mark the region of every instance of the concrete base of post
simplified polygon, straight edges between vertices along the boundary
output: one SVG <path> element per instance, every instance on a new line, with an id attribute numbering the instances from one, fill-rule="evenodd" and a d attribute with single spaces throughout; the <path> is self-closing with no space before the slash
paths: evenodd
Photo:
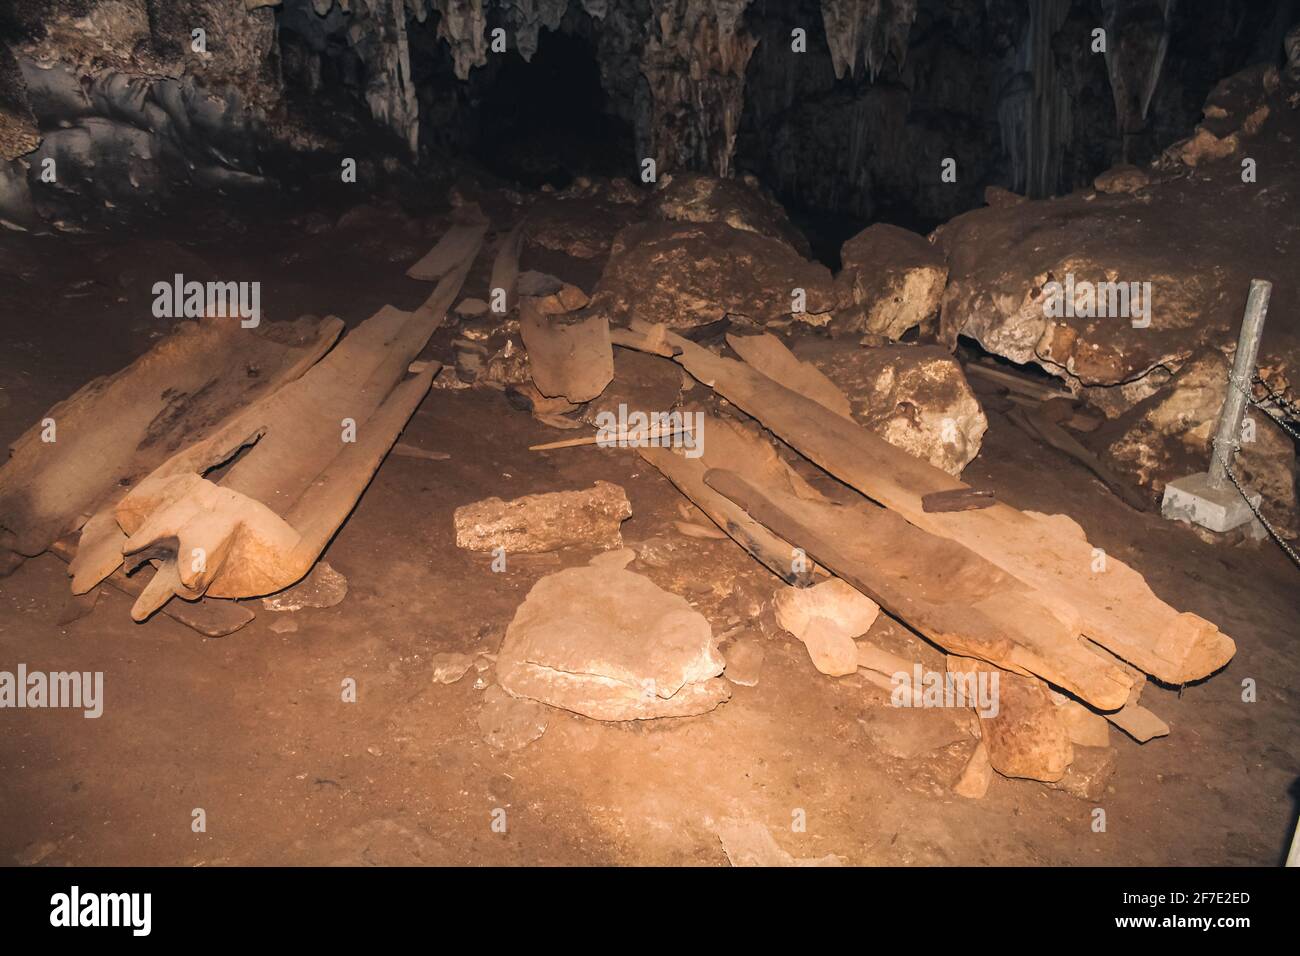
<path id="1" fill-rule="evenodd" d="M 1227 532 L 1255 520 L 1251 508 L 1232 484 L 1217 488 L 1210 485 L 1208 473 L 1197 473 L 1166 484 L 1160 511 L 1164 517 L 1177 520 L 1186 520 L 1215 532 Z M 1254 505 L 1259 508 L 1260 494 L 1251 495 Z"/>

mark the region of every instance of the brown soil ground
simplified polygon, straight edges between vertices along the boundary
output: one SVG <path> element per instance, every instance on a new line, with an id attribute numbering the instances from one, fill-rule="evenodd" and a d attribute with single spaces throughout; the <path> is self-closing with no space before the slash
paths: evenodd
<path id="1" fill-rule="evenodd" d="M 631 451 L 584 448 L 538 454 L 528 444 L 567 436 L 510 407 L 500 390 L 431 391 L 402 440 L 452 455 L 446 462 L 389 458 L 326 554 L 351 585 L 337 608 L 259 616 L 232 637 L 208 641 L 161 614 L 142 626 L 130 622 L 128 597 L 107 589 L 94 613 L 63 628 L 55 623 L 68 591 L 64 565 L 51 555 L 31 560 L 0 584 L 0 669 L 104 671 L 106 710 L 98 721 L 67 711 L 0 710 L 0 861 L 51 864 L 725 864 L 715 824 L 728 816 L 759 821 L 797 858 L 837 854 L 852 864 L 1277 864 L 1294 825 L 1300 734 L 1296 572 L 1274 548 L 1216 548 L 1158 517 L 1134 515 L 1073 461 L 1029 440 L 998 413 L 966 479 L 1019 507 L 1072 515 L 1100 547 L 1143 572 L 1162 599 L 1214 621 L 1237 641 L 1238 655 L 1220 675 L 1183 690 L 1150 687 L 1143 700 L 1173 727 L 1172 736 L 1141 746 L 1113 731 L 1117 772 L 1096 804 L 1031 782 L 996 778 L 985 800 L 971 802 L 950 791 L 974 743 L 968 738 L 927 751 L 959 717 L 899 710 L 859 676 L 832 680 L 814 671 L 802 646 L 754 614 L 779 583 L 730 542 L 686 538 L 673 529 L 680 495 Z M 438 651 L 495 650 L 517 605 L 538 577 L 591 554 L 512 560 L 506 574 L 453 545 L 452 510 L 472 500 L 586 486 L 599 477 L 624 485 L 635 512 L 623 529 L 629 544 L 660 537 L 672 559 L 662 567 L 632 566 L 693 601 L 720 633 L 737 622 L 767 649 L 761 679 L 708 716 L 612 725 L 555 710 L 545 736 L 518 752 L 498 754 L 481 737 L 474 671 L 452 686 L 433 684 L 429 660 Z M 86 379 L 125 366 L 164 325 L 149 315 L 151 283 L 170 276 L 168 257 L 196 254 L 231 279 L 261 279 L 269 318 L 334 312 L 353 324 L 388 302 L 411 308 L 429 289 L 401 275 L 437 234 L 436 223 L 309 234 L 296 223 L 243 229 L 227 215 L 164 242 L 128 231 L 108 238 L 0 236 L 0 441 L 8 442 Z M 540 265 L 591 288 L 592 267 L 551 256 Z M 342 703 L 339 683 L 353 677 L 359 701 Z M 193 809 L 206 811 L 207 832 L 191 832 Z M 1258 702 L 1241 701 L 1246 678 L 1258 684 Z M 1096 806 L 1107 811 L 1106 833 L 1091 829 Z M 495 809 L 506 809 L 506 833 L 491 828 Z M 464 293 L 483 295 L 482 265 Z M 292 634 L 270 629 L 286 617 L 298 625 Z M 790 827 L 798 810 L 807 815 L 806 833 Z"/>

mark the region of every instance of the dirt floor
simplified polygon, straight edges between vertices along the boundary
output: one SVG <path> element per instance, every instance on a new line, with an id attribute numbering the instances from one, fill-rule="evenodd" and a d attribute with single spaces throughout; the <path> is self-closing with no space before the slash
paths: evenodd
<path id="1" fill-rule="evenodd" d="M 985 800 L 967 801 L 950 789 L 973 747 L 961 713 L 899 710 L 860 676 L 832 679 L 816 672 L 801 644 L 773 627 L 762 609 L 779 583 L 731 542 L 688 538 L 673 530 L 680 494 L 631 450 L 584 448 L 530 453 L 528 444 L 567 436 L 512 408 L 498 389 L 432 390 L 401 440 L 452 456 L 444 462 L 389 457 L 325 556 L 351 585 L 346 601 L 331 609 L 268 613 L 228 638 L 207 640 L 164 616 L 133 625 L 127 596 L 107 588 L 94 613 L 63 628 L 55 623 L 68 592 L 64 564 L 47 554 L 0 581 L 0 669 L 104 671 L 106 708 L 97 721 L 69 711 L 0 710 L 0 861 L 49 864 L 726 864 L 716 826 L 725 819 L 761 822 L 794 857 L 837 855 L 850 864 L 1278 864 L 1295 821 L 1300 752 L 1297 573 L 1274 547 L 1219 549 L 1156 517 L 1132 513 L 1071 459 L 1035 443 L 993 410 L 983 449 L 963 478 L 1018 507 L 1074 516 L 1096 544 L 1143 573 L 1161 599 L 1212 620 L 1237 641 L 1237 656 L 1221 674 L 1183 690 L 1149 687 L 1142 701 L 1172 725 L 1172 735 L 1141 746 L 1112 730 L 1117 769 L 1102 800 L 1089 802 L 1036 783 L 996 778 Z M 612 725 L 553 710 L 545 735 L 521 750 L 502 754 L 485 743 L 476 718 L 491 668 L 450 685 L 432 683 L 430 657 L 442 651 L 495 651 L 518 604 L 541 575 L 588 560 L 589 551 L 510 559 L 506 573 L 454 545 L 452 510 L 473 500 L 590 485 L 598 477 L 623 485 L 634 507 L 623 538 L 650 556 L 632 567 L 689 599 L 731 640 L 758 639 L 767 653 L 757 686 L 734 686 L 731 700 L 704 717 Z M 437 234 L 436 213 L 400 228 L 344 229 L 311 217 L 240 227 L 238 216 L 218 213 L 198 225 L 119 232 L 107 238 L 0 236 L 0 441 L 7 443 L 90 377 L 122 368 L 168 325 L 149 314 L 150 286 L 191 255 L 233 280 L 261 279 L 268 318 L 335 313 L 352 325 L 388 302 L 412 308 L 430 289 L 402 275 Z M 591 264 L 573 263 L 568 277 L 590 289 Z M 356 679 L 358 701 L 342 701 L 341 682 Z M 1257 682 L 1257 702 L 1242 702 L 1245 679 Z M 206 811 L 206 832 L 191 829 L 195 808 Z M 1094 808 L 1106 810 L 1106 832 L 1094 832 Z M 475 275 L 464 293 L 479 296 L 486 277 Z M 504 808 L 505 833 L 491 824 Z"/>

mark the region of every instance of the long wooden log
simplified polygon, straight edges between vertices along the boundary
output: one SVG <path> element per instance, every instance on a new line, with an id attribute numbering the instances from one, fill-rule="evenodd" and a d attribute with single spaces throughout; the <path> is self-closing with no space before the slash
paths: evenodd
<path id="1" fill-rule="evenodd" d="M 927 514 L 921 500 L 928 493 L 968 488 L 965 484 L 738 361 L 723 358 L 681 336 L 642 322 L 614 338 L 620 344 L 662 354 L 669 351 L 690 374 L 754 417 L 792 447 L 847 484 L 926 531 L 960 543 L 1045 596 L 1077 610 L 1084 634 L 1122 659 L 1167 683 L 1180 684 L 1206 677 L 1226 664 L 1235 652 L 1235 644 L 1212 623 L 1192 613 L 1180 613 L 1158 598 L 1137 571 L 1092 547 L 1079 525 L 1067 517 L 1025 513 L 1000 502 L 982 510 Z"/>
<path id="2" fill-rule="evenodd" d="M 1039 676 L 1105 710 L 1119 709 L 1128 701 L 1132 682 L 1126 673 L 1083 647 L 1073 623 L 1063 619 L 1031 589 L 953 541 L 926 533 L 886 510 L 865 502 L 857 507 L 803 499 L 770 487 L 759 488 L 733 472 L 716 468 L 705 475 L 706 484 L 735 503 L 776 534 L 802 549 L 824 566 L 947 651 L 961 656 L 977 658 L 1021 674 Z"/>

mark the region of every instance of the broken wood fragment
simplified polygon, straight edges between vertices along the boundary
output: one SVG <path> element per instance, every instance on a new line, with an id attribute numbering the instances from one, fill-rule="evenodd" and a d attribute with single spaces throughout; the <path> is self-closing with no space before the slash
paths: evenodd
<path id="1" fill-rule="evenodd" d="M 1086 467 L 1114 494 L 1131 507 L 1139 511 L 1151 511 L 1154 505 L 1139 490 L 1126 481 L 1059 425 L 1037 410 L 1021 406 L 1013 408 L 1007 413 L 1007 418 L 1032 437 L 1038 438 L 1050 446 L 1066 454 Z"/>
<path id="2" fill-rule="evenodd" d="M 426 450 L 404 442 L 399 442 L 392 447 L 392 454 L 398 457 L 435 461 L 447 460 L 451 458 L 450 453 Z"/>
<path id="3" fill-rule="evenodd" d="M 523 299 L 520 308 L 520 332 L 524 342 L 534 383 L 543 395 L 549 397 L 561 396 L 573 403 L 585 402 L 598 397 L 612 379 L 614 373 L 612 348 L 607 318 L 600 314 L 575 319 L 543 315 L 531 300 Z"/>

